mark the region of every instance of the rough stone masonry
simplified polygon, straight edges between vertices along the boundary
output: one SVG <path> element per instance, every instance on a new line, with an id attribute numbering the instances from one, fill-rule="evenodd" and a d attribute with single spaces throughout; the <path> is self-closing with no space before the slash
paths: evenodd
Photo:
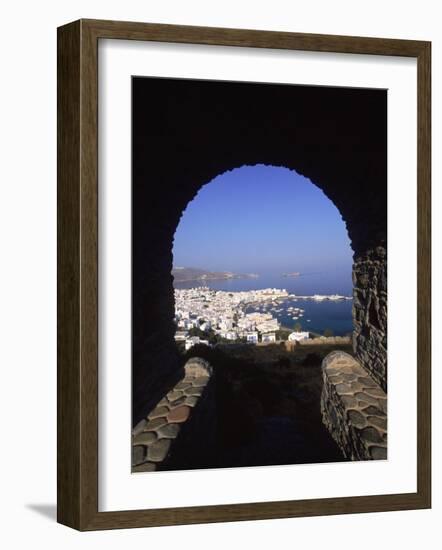
<path id="1" fill-rule="evenodd" d="M 361 366 L 358 361 L 345 352 L 336 351 L 327 355 L 322 364 L 323 376 L 323 389 L 321 399 L 321 405 L 322 419 L 346 458 L 354 460 L 387 459 L 387 396 L 384 391 Z"/>
<path id="2" fill-rule="evenodd" d="M 214 399 L 210 392 L 209 384 L 212 374 L 212 369 L 208 362 L 200 358 L 191 358 L 184 367 L 184 376 L 157 404 L 145 418 L 141 419 L 133 429 L 132 434 L 132 472 L 151 472 L 166 467 L 172 456 L 184 437 L 184 446 L 195 450 L 194 440 L 202 433 L 213 433 L 211 424 L 214 420 Z M 208 444 L 206 439 L 202 445 Z"/>

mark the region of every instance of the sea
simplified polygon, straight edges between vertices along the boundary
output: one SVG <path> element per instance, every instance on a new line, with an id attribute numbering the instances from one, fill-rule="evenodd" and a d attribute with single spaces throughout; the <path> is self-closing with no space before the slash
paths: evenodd
<path id="1" fill-rule="evenodd" d="M 275 311 L 269 308 L 265 310 L 271 313 L 284 327 L 293 328 L 296 323 L 300 323 L 303 330 L 321 334 L 327 329 L 331 330 L 334 335 L 341 336 L 349 334 L 353 331 L 352 310 L 352 300 L 328 301 L 330 300 L 319 301 L 288 298 L 284 300 L 277 300 L 281 304 L 276 307 L 281 311 Z M 212 289 L 233 292 L 271 288 L 286 289 L 289 294 L 302 295 L 308 295 L 321 294 L 325 295 L 338 294 L 346 296 L 352 296 L 352 290 L 351 279 L 328 273 L 320 273 L 302 274 L 296 277 L 289 277 L 274 273 L 268 273 L 255 278 L 241 278 L 226 280 L 218 280 L 206 281 L 204 285 Z M 190 288 L 202 286 L 199 282 L 191 281 L 183 283 L 175 283 L 175 288 Z M 302 318 L 294 319 L 295 313 L 287 309 L 291 307 L 304 310 Z M 263 311 L 262 306 L 253 307 L 249 306 L 246 312 Z"/>

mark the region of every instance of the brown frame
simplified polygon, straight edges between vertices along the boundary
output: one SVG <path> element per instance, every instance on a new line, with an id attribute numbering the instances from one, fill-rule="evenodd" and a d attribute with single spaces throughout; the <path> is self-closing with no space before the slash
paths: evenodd
<path id="1" fill-rule="evenodd" d="M 58 28 L 58 433 L 58 522 L 80 530 L 91 530 L 230 521 L 430 508 L 431 504 L 431 413 L 430 332 L 431 328 L 430 231 L 430 157 L 431 42 L 263 31 L 93 20 L 79 20 Z M 418 422 L 417 492 L 413 493 L 191 507 L 107 512 L 98 512 L 98 375 L 98 302 L 97 275 L 98 269 L 97 218 L 98 204 L 97 181 L 98 132 L 97 121 L 98 97 L 98 42 L 100 38 L 298 50 L 310 51 L 416 57 L 418 69 L 418 252 L 418 369 L 417 392 Z"/>

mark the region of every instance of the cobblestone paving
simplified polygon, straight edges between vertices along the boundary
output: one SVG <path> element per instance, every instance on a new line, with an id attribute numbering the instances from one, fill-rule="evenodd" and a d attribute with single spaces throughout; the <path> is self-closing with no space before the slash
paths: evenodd
<path id="1" fill-rule="evenodd" d="M 387 395 L 354 358 L 345 352 L 336 351 L 329 354 L 323 361 L 323 374 L 324 384 L 321 402 L 323 421 L 347 458 L 355 460 L 380 459 L 387 459 Z"/>
<path id="2" fill-rule="evenodd" d="M 157 470 L 170 453 L 173 446 L 173 441 L 178 437 L 183 424 L 192 416 L 192 411 L 197 405 L 210 379 L 212 371 L 208 363 L 202 359 L 194 358 L 187 362 L 184 369 L 185 375 L 181 381 L 163 397 L 153 410 L 132 429 L 132 472 L 151 472 Z"/>

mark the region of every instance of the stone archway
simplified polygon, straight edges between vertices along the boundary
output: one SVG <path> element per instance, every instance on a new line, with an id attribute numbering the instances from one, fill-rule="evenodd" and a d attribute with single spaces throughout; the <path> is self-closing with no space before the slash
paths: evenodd
<path id="1" fill-rule="evenodd" d="M 318 87 L 136 78 L 133 87 L 133 231 L 136 236 L 133 243 L 133 417 L 134 424 L 156 403 L 164 392 L 179 376 L 180 368 L 174 346 L 172 258 L 173 237 L 183 211 L 201 187 L 223 172 L 245 165 L 265 164 L 289 168 L 307 177 L 319 187 L 337 207 L 345 222 L 354 252 L 353 280 L 354 288 L 354 350 L 358 359 L 382 388 L 386 389 L 386 350 L 387 304 L 386 285 L 387 205 L 386 182 L 386 92 L 382 90 L 344 89 Z"/>

